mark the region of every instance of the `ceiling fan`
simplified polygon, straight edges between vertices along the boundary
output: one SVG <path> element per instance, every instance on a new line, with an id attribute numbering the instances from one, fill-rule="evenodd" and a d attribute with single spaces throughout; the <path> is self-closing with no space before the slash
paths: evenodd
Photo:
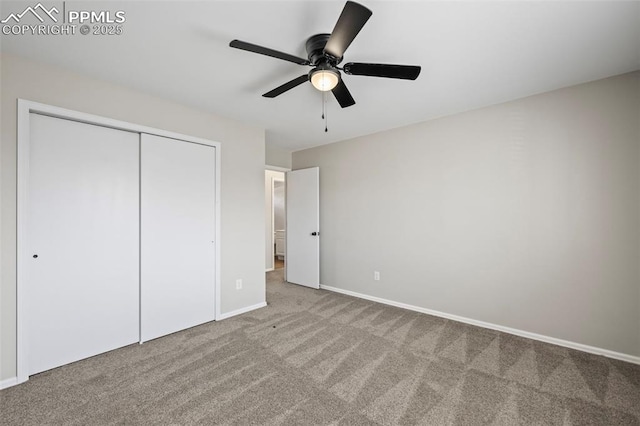
<path id="1" fill-rule="evenodd" d="M 350 62 L 339 67 L 345 52 L 372 14 L 372 10 L 352 1 L 347 1 L 341 14 L 331 34 L 316 34 L 307 39 L 306 48 L 308 59 L 302 58 L 261 46 L 238 40 L 230 41 L 230 47 L 248 51 L 295 63 L 299 65 L 314 67 L 310 72 L 285 83 L 261 96 L 274 98 L 308 81 L 317 89 L 324 92 L 330 90 L 342 108 L 354 105 L 355 101 L 346 86 L 341 76 L 341 71 L 347 74 L 413 80 L 417 78 L 421 70 L 420 66 L 388 64 L 358 63 Z"/>

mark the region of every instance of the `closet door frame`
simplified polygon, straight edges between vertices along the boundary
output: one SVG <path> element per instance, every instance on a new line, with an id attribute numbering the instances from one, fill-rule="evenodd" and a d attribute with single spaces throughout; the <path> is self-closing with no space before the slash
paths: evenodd
<path id="1" fill-rule="evenodd" d="M 215 147 L 215 164 L 215 267 L 214 290 L 215 297 L 214 316 L 216 320 L 221 319 L 220 280 L 221 237 L 220 210 L 221 188 L 220 180 L 221 166 L 221 143 L 213 141 L 94 115 L 21 99 L 17 99 L 17 219 L 17 279 L 16 296 L 17 300 L 16 311 L 17 325 L 16 336 L 17 350 L 16 354 L 17 382 L 22 383 L 28 381 L 28 327 L 26 327 L 29 305 L 26 295 L 29 277 L 27 260 L 29 256 L 27 219 L 29 215 L 29 190 L 30 118 L 32 113 L 120 130 L 138 133 L 145 133 Z"/>

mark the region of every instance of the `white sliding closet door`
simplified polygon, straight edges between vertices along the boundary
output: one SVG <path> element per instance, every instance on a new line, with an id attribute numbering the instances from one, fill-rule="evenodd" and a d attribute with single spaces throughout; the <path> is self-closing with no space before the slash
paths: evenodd
<path id="1" fill-rule="evenodd" d="M 215 147 L 157 136 L 142 134 L 141 141 L 141 340 L 146 341 L 206 322 L 214 320 L 215 246 Z"/>
<path id="2" fill-rule="evenodd" d="M 26 269 L 26 315 L 28 374 L 33 374 L 139 341 L 139 134 L 33 114 L 30 118 L 29 191 L 26 242 L 30 251 Z"/>

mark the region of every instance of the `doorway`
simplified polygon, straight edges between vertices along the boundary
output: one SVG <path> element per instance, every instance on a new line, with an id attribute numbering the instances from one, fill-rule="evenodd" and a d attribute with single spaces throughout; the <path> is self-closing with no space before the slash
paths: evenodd
<path id="1" fill-rule="evenodd" d="M 266 272 L 277 270 L 281 270 L 285 267 L 286 255 L 286 224 L 285 201 L 285 183 L 286 175 L 284 170 L 278 170 L 266 169 L 265 174 L 265 268 Z"/>
<path id="2" fill-rule="evenodd" d="M 274 179 L 273 184 L 272 204 L 273 208 L 274 250 L 274 269 L 280 269 L 284 268 L 286 235 L 285 200 L 285 183 L 284 179 Z"/>
<path id="3" fill-rule="evenodd" d="M 265 174 L 265 203 L 266 231 L 265 242 L 266 252 L 265 269 L 272 277 L 279 276 L 285 281 L 313 288 L 318 289 L 320 281 L 319 273 L 320 265 L 319 194 L 319 167 L 314 167 L 286 172 L 270 169 L 268 165 Z"/>

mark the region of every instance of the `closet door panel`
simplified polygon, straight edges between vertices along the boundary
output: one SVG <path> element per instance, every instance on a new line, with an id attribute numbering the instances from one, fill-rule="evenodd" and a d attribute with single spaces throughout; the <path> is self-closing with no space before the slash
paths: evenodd
<path id="1" fill-rule="evenodd" d="M 143 134 L 141 138 L 141 340 L 145 341 L 214 320 L 215 234 L 215 148 L 158 136 Z"/>
<path id="2" fill-rule="evenodd" d="M 30 252 L 26 272 L 26 336 L 29 374 L 33 374 L 139 341 L 139 134 L 34 114 L 30 118 L 29 189 L 29 214 L 27 218 L 27 239 Z"/>

